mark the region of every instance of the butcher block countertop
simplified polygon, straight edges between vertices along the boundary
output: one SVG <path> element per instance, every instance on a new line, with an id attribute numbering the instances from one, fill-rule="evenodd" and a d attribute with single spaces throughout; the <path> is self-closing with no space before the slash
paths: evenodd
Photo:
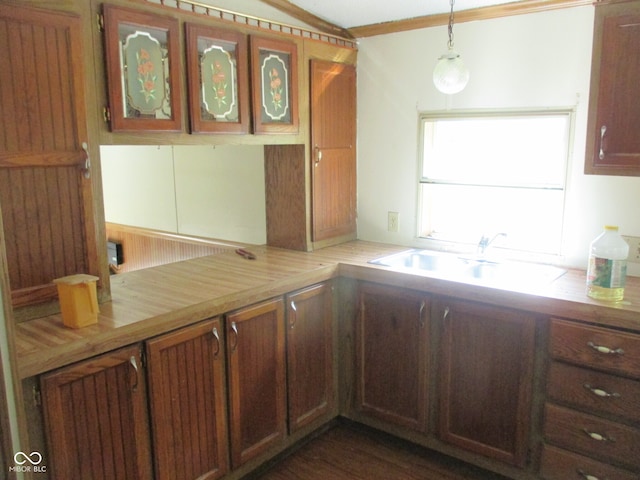
<path id="1" fill-rule="evenodd" d="M 261 246 L 248 248 L 257 256 L 256 260 L 248 260 L 236 254 L 233 248 L 224 253 L 112 276 L 111 281 L 112 301 L 101 304 L 98 324 L 79 329 L 64 328 L 60 314 L 20 323 L 16 327 L 16 341 L 19 376 L 27 378 L 102 353 L 145 340 L 159 334 L 178 328 L 316 283 L 340 276 L 383 283 L 535 312 L 545 315 L 568 318 L 640 332 L 640 277 L 628 277 L 624 302 L 609 304 L 592 300 L 585 293 L 585 271 L 570 270 L 553 283 L 535 291 L 497 288 L 440 279 L 427 273 L 411 274 L 392 271 L 388 268 L 367 264 L 369 260 L 408 249 L 404 247 L 361 241 L 355 241 L 311 252 L 300 252 Z"/>

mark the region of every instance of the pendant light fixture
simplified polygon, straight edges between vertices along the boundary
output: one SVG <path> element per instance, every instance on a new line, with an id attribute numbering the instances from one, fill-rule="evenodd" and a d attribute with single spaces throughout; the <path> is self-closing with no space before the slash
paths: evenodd
<path id="1" fill-rule="evenodd" d="M 448 25 L 448 50 L 440 56 L 433 72 L 433 81 L 437 89 L 443 93 L 448 94 L 454 94 L 463 90 L 467 84 L 469 79 L 469 72 L 459 55 L 453 48 L 453 32 L 454 14 L 453 12 L 454 0 L 450 0 L 450 7 L 451 7 Z"/>

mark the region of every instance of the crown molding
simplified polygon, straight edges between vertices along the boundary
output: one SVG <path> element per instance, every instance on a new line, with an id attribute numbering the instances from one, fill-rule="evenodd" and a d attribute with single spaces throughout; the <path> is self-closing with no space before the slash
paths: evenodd
<path id="1" fill-rule="evenodd" d="M 532 13 L 595 4 L 595 0 L 525 0 L 510 3 L 455 12 L 455 23 L 459 23 Z M 348 30 L 353 38 L 361 38 L 443 25 L 447 25 L 449 20 L 449 13 L 418 17 L 410 19 L 353 27 Z"/>

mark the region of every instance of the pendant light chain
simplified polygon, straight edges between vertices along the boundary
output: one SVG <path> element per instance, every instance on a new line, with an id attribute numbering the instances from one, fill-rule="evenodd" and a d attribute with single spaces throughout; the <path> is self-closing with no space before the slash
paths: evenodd
<path id="1" fill-rule="evenodd" d="M 454 13 L 454 6 L 455 0 L 450 0 L 450 7 L 451 7 L 448 26 L 448 35 L 449 39 L 448 42 L 448 46 L 451 50 L 454 44 L 453 39 L 453 35 Z"/>

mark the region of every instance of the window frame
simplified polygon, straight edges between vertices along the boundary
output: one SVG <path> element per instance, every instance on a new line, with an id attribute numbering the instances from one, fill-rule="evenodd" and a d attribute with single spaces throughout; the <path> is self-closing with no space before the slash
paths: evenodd
<path id="1" fill-rule="evenodd" d="M 563 255 L 565 221 L 569 172 L 572 160 L 576 115 L 575 105 L 566 107 L 538 108 L 489 109 L 468 110 L 424 111 L 418 113 L 417 209 L 415 228 L 415 233 L 418 240 L 427 244 L 430 248 L 449 251 L 468 252 L 477 248 L 477 244 L 447 236 L 432 235 L 433 231 L 430 222 L 425 220 L 425 189 L 425 185 L 456 185 L 464 187 L 516 188 L 521 189 L 546 190 L 554 190 L 562 192 L 562 207 L 559 236 L 559 240 L 554 253 L 546 253 L 523 250 L 508 250 L 511 257 L 530 259 L 537 261 L 554 262 Z M 424 170 L 425 136 L 425 122 L 441 119 L 456 119 L 492 117 L 500 118 L 517 117 L 537 117 L 539 116 L 552 116 L 565 117 L 567 122 L 566 139 L 564 147 L 564 164 L 562 168 L 561 184 L 508 184 L 498 183 L 492 184 L 481 182 L 457 182 L 449 180 L 429 178 L 423 175 Z"/>

